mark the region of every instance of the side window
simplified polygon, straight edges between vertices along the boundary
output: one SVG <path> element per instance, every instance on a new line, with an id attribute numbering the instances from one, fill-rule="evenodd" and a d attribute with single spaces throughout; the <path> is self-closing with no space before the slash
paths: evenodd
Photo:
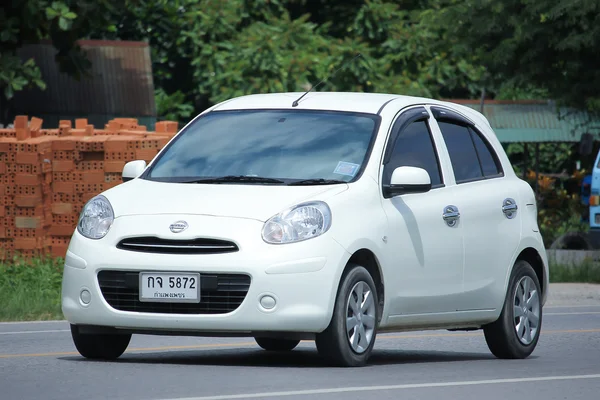
<path id="1" fill-rule="evenodd" d="M 438 122 L 440 128 L 450 156 L 452 165 L 457 183 L 483 178 L 483 175 L 475 147 L 472 140 L 470 130 L 465 126 L 444 122 Z"/>
<path id="2" fill-rule="evenodd" d="M 479 134 L 474 130 L 468 127 L 447 122 L 438 122 L 450 156 L 455 176 L 457 183 L 481 179 L 485 177 L 497 176 L 502 173 L 499 163 L 493 154 L 489 146 Z"/>
<path id="3" fill-rule="evenodd" d="M 481 165 L 484 177 L 497 176 L 503 173 L 502 169 L 497 157 L 494 157 L 494 152 L 491 147 L 479 133 L 474 130 L 470 128 L 471 135 L 477 151 Z"/>
<path id="4" fill-rule="evenodd" d="M 386 166 L 384 172 L 384 182 L 389 182 L 393 172 L 397 167 L 404 166 L 411 166 L 423 168 L 429 173 L 433 187 L 438 186 L 442 183 L 441 175 L 437 156 L 431 134 L 425 121 L 416 121 L 409 125 L 400 132 L 395 144 L 389 163 Z"/>

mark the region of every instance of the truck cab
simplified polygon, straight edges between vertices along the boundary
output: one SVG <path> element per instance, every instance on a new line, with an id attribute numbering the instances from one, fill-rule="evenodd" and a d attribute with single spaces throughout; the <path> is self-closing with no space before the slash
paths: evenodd
<path id="1" fill-rule="evenodd" d="M 600 151 L 596 157 L 592 171 L 591 186 L 589 201 L 589 216 L 590 230 L 600 230 Z"/>

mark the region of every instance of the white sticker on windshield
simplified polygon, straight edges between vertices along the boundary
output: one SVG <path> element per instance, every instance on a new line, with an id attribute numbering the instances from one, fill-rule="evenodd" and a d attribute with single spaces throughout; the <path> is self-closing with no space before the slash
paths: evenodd
<path id="1" fill-rule="evenodd" d="M 355 176 L 358 171 L 361 165 L 352 163 L 340 161 L 333 173 L 350 176 Z"/>

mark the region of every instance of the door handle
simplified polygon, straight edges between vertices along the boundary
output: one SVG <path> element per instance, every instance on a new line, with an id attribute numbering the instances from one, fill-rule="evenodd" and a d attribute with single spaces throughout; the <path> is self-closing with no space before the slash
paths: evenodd
<path id="1" fill-rule="evenodd" d="M 506 198 L 503 202 L 502 210 L 507 219 L 512 219 L 516 216 L 518 208 L 518 207 L 515 200 L 511 198 Z"/>
<path id="2" fill-rule="evenodd" d="M 456 225 L 460 217 L 460 212 L 459 212 L 457 207 L 453 205 L 449 205 L 444 208 L 444 211 L 442 217 L 448 226 L 452 227 Z"/>

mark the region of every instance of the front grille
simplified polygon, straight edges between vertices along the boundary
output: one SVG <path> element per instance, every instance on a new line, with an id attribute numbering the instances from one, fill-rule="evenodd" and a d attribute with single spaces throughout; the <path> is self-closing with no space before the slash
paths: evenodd
<path id="1" fill-rule="evenodd" d="M 249 289 L 251 279 L 248 275 L 240 274 L 201 274 L 201 301 L 197 303 L 144 302 L 139 301 L 139 272 L 104 270 L 98 273 L 99 285 L 103 296 L 110 306 L 120 311 L 178 314 L 222 314 L 231 312 L 238 308 L 243 301 Z"/>
<path id="2" fill-rule="evenodd" d="M 123 250 L 135 251 L 149 253 L 174 254 L 214 254 L 235 252 L 239 250 L 238 246 L 232 242 L 223 240 L 202 238 L 186 240 L 178 240 L 164 239 L 156 237 L 135 237 L 121 240 L 116 247 Z"/>

